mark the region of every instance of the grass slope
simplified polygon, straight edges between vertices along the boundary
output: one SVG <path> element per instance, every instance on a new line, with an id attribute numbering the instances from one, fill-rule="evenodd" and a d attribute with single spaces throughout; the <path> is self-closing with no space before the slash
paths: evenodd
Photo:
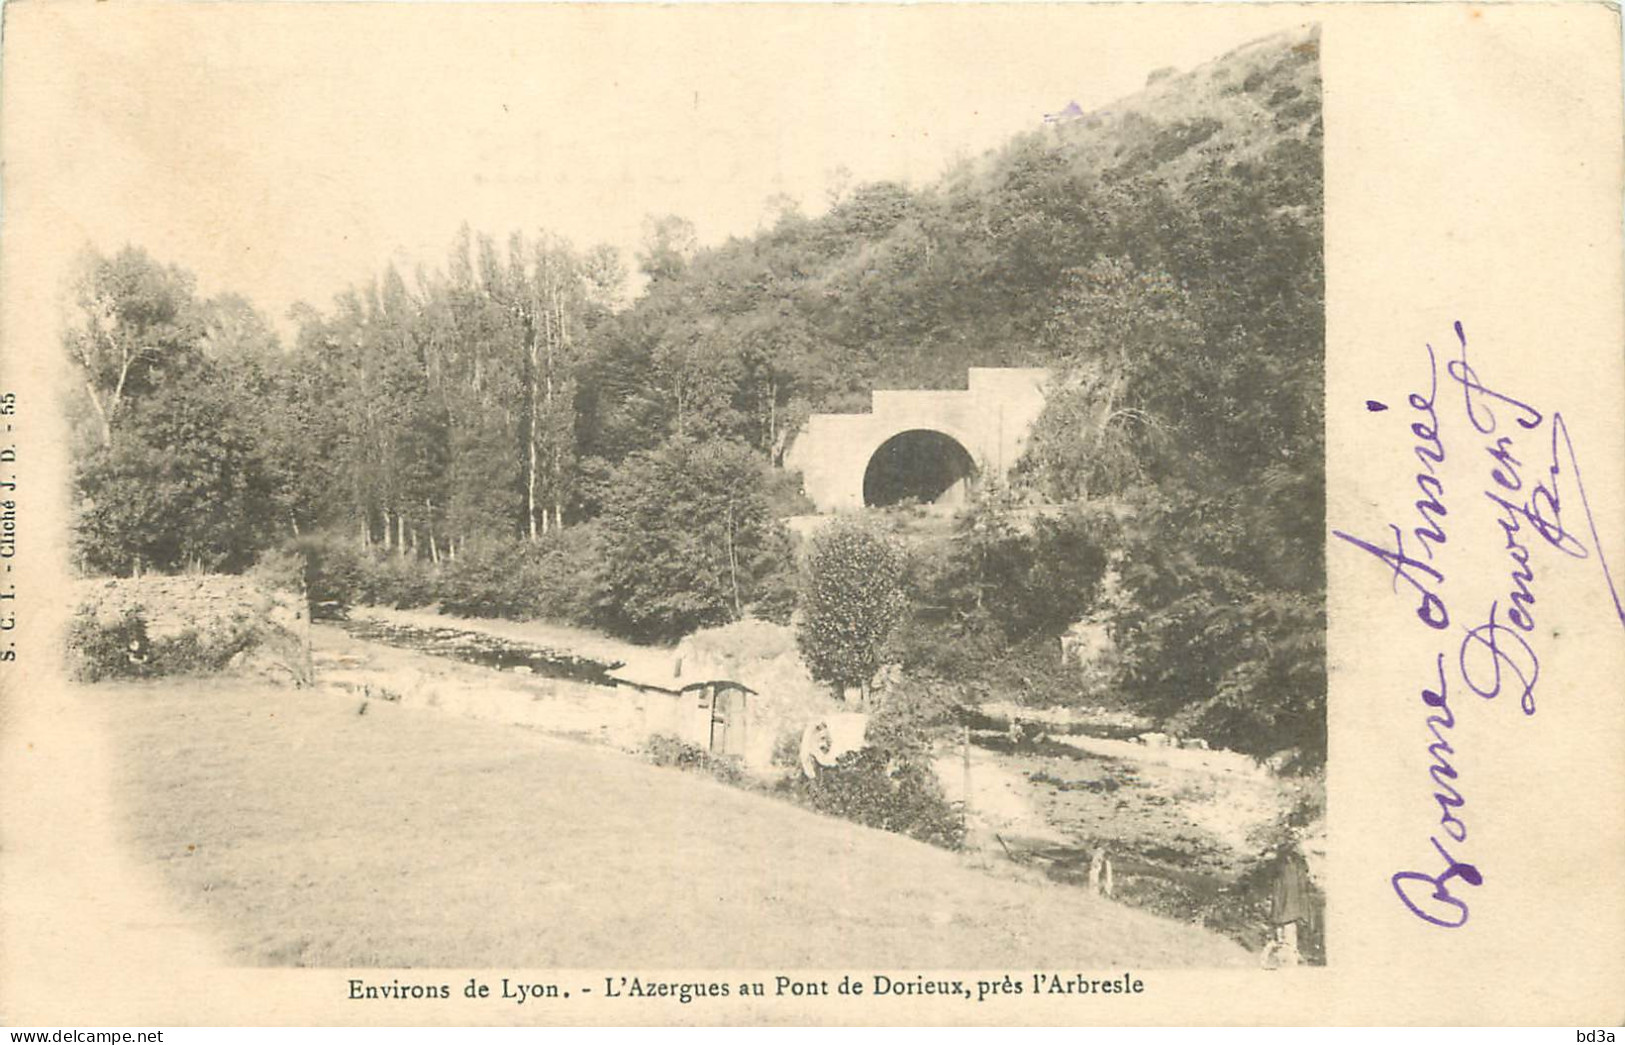
<path id="1" fill-rule="evenodd" d="M 1058 136 L 1075 164 L 1099 174 L 1124 175 L 1150 173 L 1171 186 L 1182 187 L 1203 165 L 1216 160 L 1226 164 L 1266 162 L 1283 144 L 1304 142 L 1321 134 L 1321 96 L 1318 25 L 1251 42 L 1186 73 L 1157 77 L 1143 90 L 1057 127 Z"/>
<path id="2" fill-rule="evenodd" d="M 966 867 L 952 854 L 601 750 L 513 728 L 372 702 L 363 716 L 349 700 L 234 681 L 207 680 L 98 687 L 89 694 L 105 711 L 117 757 L 123 831 L 141 861 L 156 863 L 185 911 L 214 927 L 234 959 L 247 964 L 326 966 L 749 967 L 1135 968 L 1246 963 L 1245 952 L 1220 937 L 1091 898 L 1079 890 L 997 878 Z"/>

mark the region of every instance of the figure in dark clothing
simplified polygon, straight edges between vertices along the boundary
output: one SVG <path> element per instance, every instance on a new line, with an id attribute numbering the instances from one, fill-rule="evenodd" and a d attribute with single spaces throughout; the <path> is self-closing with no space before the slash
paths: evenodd
<path id="1" fill-rule="evenodd" d="M 1270 920 L 1274 935 L 1271 946 L 1266 949 L 1266 963 L 1273 966 L 1302 964 L 1302 957 L 1299 948 L 1299 932 L 1309 925 L 1313 915 L 1308 866 L 1294 839 L 1283 845 L 1277 854 L 1271 900 Z"/>

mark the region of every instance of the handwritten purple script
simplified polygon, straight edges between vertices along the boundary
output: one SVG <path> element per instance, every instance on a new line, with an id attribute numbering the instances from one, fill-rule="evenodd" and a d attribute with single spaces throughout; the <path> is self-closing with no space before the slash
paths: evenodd
<path id="1" fill-rule="evenodd" d="M 1480 886 L 1485 878 L 1479 867 L 1460 858 L 1469 835 L 1451 735 L 1458 721 L 1447 692 L 1452 676 L 1484 701 L 1515 692 L 1523 715 L 1534 716 L 1541 669 L 1535 638 L 1537 573 L 1531 552 L 1545 547 L 1568 559 L 1593 560 L 1621 625 L 1625 627 L 1625 609 L 1603 551 L 1574 447 L 1561 412 L 1546 412 L 1487 384 L 1469 360 L 1467 337 L 1460 322 L 1453 325 L 1460 354 L 1445 363 L 1446 396 L 1456 397 L 1488 461 L 1482 493 L 1492 505 L 1504 544 L 1504 597 L 1494 597 L 1484 611 L 1453 623 L 1438 551 L 1449 542 L 1447 492 L 1441 473 L 1448 449 L 1440 427 L 1440 363 L 1432 345 L 1427 345 L 1428 391 L 1409 393 L 1406 401 L 1416 415 L 1410 426 L 1416 460 L 1414 515 L 1405 526 L 1390 523 L 1388 539 L 1368 540 L 1337 529 L 1332 534 L 1387 567 L 1393 592 L 1414 603 L 1414 616 L 1444 644 L 1419 695 L 1426 712 L 1428 768 L 1441 828 L 1429 838 L 1441 871 L 1402 870 L 1391 875 L 1391 886 L 1408 911 L 1431 925 L 1450 929 L 1467 925 L 1470 911 L 1460 886 Z M 1378 412 L 1388 409 L 1380 400 L 1367 400 L 1367 410 Z M 1448 670 L 1447 656 L 1453 654 L 1455 673 Z"/>

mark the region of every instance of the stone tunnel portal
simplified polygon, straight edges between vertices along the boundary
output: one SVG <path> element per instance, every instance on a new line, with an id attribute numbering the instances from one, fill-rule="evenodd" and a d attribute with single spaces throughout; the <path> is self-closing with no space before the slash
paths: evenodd
<path id="1" fill-rule="evenodd" d="M 977 468 L 971 454 L 959 441 L 943 433 L 927 429 L 915 429 L 900 433 L 886 440 L 870 458 L 863 478 L 863 502 L 867 507 L 885 507 L 910 499 L 929 504 L 957 506 L 967 502 L 976 482 Z"/>
<path id="2" fill-rule="evenodd" d="M 1035 368 L 969 368 L 965 389 L 873 389 L 868 412 L 812 414 L 785 456 L 785 467 L 801 472 L 804 492 L 821 513 L 859 510 L 915 497 L 947 507 L 973 493 L 975 485 L 989 478 L 1004 480 L 1023 453 L 1026 437 L 1043 408 L 1048 371 Z"/>

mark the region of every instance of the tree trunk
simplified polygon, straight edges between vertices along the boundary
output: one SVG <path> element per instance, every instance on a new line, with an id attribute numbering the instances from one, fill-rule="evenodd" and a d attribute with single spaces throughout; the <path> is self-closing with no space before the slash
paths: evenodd
<path id="1" fill-rule="evenodd" d="M 112 432 L 108 413 L 95 389 L 94 384 L 87 380 L 85 386 L 93 406 L 98 416 L 104 449 L 112 447 Z"/>
<path id="2" fill-rule="evenodd" d="M 552 472 L 549 477 L 550 492 L 555 491 L 558 482 L 557 467 L 558 457 L 552 427 L 554 416 L 554 369 L 556 361 L 555 342 L 560 337 L 551 263 L 547 271 L 548 289 L 551 298 L 544 311 L 544 335 L 546 346 L 546 357 L 543 369 L 544 389 L 543 412 L 546 424 L 543 429 L 548 439 Z M 547 509 L 543 507 L 544 533 L 547 529 Z"/>
<path id="3" fill-rule="evenodd" d="M 534 323 L 527 319 L 528 379 L 526 383 L 527 408 L 526 439 L 526 512 L 528 538 L 533 542 L 538 539 L 537 512 L 537 496 L 538 470 L 536 382 L 537 350 Z"/>
<path id="4" fill-rule="evenodd" d="M 536 480 L 537 458 L 535 443 L 534 426 L 529 441 L 527 460 L 527 527 L 529 540 L 535 542 L 538 538 L 536 494 Z"/>
<path id="5" fill-rule="evenodd" d="M 127 348 L 121 346 L 121 365 L 118 381 L 107 402 L 105 413 L 101 414 L 104 428 L 104 437 L 105 445 L 110 448 L 112 444 L 111 418 L 117 413 L 122 401 L 123 390 L 125 386 L 133 364 L 142 351 L 138 349 L 133 355 Z M 97 411 L 101 413 L 100 403 Z"/>
<path id="6" fill-rule="evenodd" d="M 739 620 L 743 617 L 738 578 L 737 560 L 733 540 L 733 507 L 730 501 L 726 511 L 726 541 L 734 606 L 735 620 Z"/>
<path id="7" fill-rule="evenodd" d="M 768 388 L 768 438 L 768 446 L 771 457 L 777 444 L 776 403 L 776 383 L 770 378 Z M 781 462 L 776 459 L 771 462 L 776 465 Z"/>
<path id="8" fill-rule="evenodd" d="M 543 333 L 538 334 L 534 312 L 535 300 L 533 295 L 531 306 L 522 310 L 525 329 L 526 365 L 525 394 L 526 398 L 526 529 L 529 540 L 534 542 L 538 539 L 537 496 L 539 461 L 538 441 L 539 437 L 537 388 L 540 365 L 539 337 L 546 337 L 547 313 L 543 312 Z M 546 532 L 545 515 L 542 520 L 541 532 Z M 541 278 L 542 274 L 539 270 L 536 278 Z"/>

